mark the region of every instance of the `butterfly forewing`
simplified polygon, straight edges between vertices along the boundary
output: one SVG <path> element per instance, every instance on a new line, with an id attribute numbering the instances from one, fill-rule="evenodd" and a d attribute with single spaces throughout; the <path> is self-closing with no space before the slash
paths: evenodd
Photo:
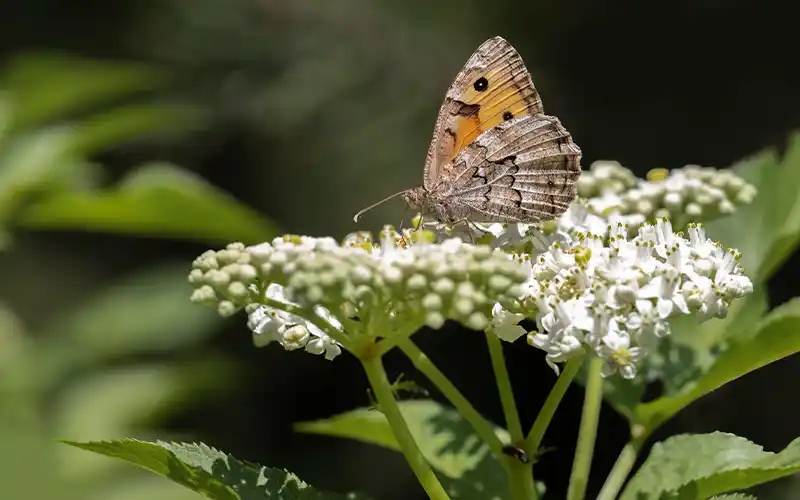
<path id="1" fill-rule="evenodd" d="M 448 90 L 436 122 L 433 139 L 427 155 L 424 178 L 424 187 L 433 189 L 452 164 L 451 160 L 484 132 L 504 122 L 517 117 L 543 113 L 540 97 L 520 56 L 508 42 L 500 37 L 494 37 L 483 43 L 469 59 Z"/>
<path id="2" fill-rule="evenodd" d="M 453 213 L 473 221 L 536 222 L 552 219 L 565 211 L 576 195 L 576 183 L 579 176 L 581 151 L 557 118 L 541 114 L 516 118 L 501 124 L 483 134 L 458 154 L 445 170 L 452 173 L 442 179 L 450 188 L 437 202 L 447 204 Z"/>

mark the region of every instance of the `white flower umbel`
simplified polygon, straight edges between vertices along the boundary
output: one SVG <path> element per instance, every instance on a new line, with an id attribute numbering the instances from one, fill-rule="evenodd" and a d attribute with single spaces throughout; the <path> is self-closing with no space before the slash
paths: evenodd
<path id="1" fill-rule="evenodd" d="M 455 238 L 436 244 L 424 241 L 433 237 L 429 232 L 416 232 L 407 239 L 388 227 L 381 234 L 381 243 L 374 242 L 370 233 L 354 233 L 341 244 L 330 238 L 286 236 L 252 247 L 236 243 L 218 251 L 208 251 L 195 260 L 189 279 L 195 289 L 191 300 L 216 306 L 220 314 L 228 315 L 244 307 L 248 314 L 248 323 L 258 346 L 276 342 L 288 350 L 301 349 L 333 359 L 343 348 L 358 349 L 374 342 L 379 337 L 408 336 L 425 324 L 438 329 L 448 319 L 456 320 L 477 331 L 492 328 L 506 336 L 523 334 L 524 330 L 514 325 L 523 317 L 510 313 L 530 273 L 502 251 L 485 246 L 472 245 Z"/>
<path id="2" fill-rule="evenodd" d="M 737 263 L 739 256 L 737 252 L 723 249 L 707 239 L 701 225 L 689 224 L 689 238 L 674 233 L 669 220 L 664 219 L 641 226 L 636 237 L 629 239 L 622 224 L 612 230 L 607 241 L 590 233 L 573 235 L 566 241 L 555 241 L 548 250 L 537 257 L 531 267 L 532 278 L 527 287 L 528 303 L 535 303 L 535 317 L 538 331 L 528 334 L 530 344 L 547 352 L 547 360 L 552 366 L 580 353 L 586 347 L 606 361 L 606 375 L 618 371 L 626 378 L 635 377 L 637 364 L 659 338 L 669 334 L 668 319 L 674 315 L 698 313 L 700 319 L 725 316 L 731 301 L 751 292 L 753 286 Z"/>
<path id="3" fill-rule="evenodd" d="M 405 230 L 402 235 L 387 225 L 377 242 L 369 232 L 352 233 L 341 244 L 333 239 L 289 235 L 252 247 L 234 243 L 219 251 L 208 251 L 195 260 L 189 279 L 195 288 L 191 300 L 215 306 L 223 316 L 245 308 L 256 345 L 277 343 L 287 350 L 303 350 L 332 359 L 345 349 L 358 353 L 374 346 L 376 340 L 406 337 L 424 325 L 439 329 L 448 318 L 474 329 L 487 331 L 511 343 L 527 332 L 518 324 L 524 318 L 536 320 L 537 330 L 528 334 L 528 343 L 545 351 L 551 367 L 589 350 L 606 361 L 605 375 L 617 372 L 630 379 L 659 339 L 670 334 L 668 318 L 681 314 L 694 314 L 701 320 L 726 316 L 732 301 L 752 292 L 752 284 L 738 265 L 739 254 L 708 239 L 701 225 L 684 223 L 691 218 L 721 215 L 752 199 L 755 189 L 730 172 L 689 166 L 672 172 L 653 171 L 648 181 L 636 179 L 630 171 L 615 163 L 599 161 L 580 177 L 579 190 L 588 200 L 577 199 L 559 219 L 541 224 L 458 224 L 451 227 L 431 219 L 413 221 L 423 230 Z M 668 218 L 645 224 L 645 216 L 657 213 L 675 213 L 688 234 L 675 233 Z"/>
<path id="4" fill-rule="evenodd" d="M 705 221 L 733 213 L 738 206 L 751 203 L 755 196 L 756 189 L 732 171 L 691 165 L 669 171 L 664 169 L 655 169 L 649 172 L 647 180 L 637 179 L 631 171 L 614 162 L 601 161 L 593 163 L 588 171 L 582 173 L 578 185 L 578 195 L 589 199 L 590 208 L 597 213 L 604 214 L 615 212 L 624 215 L 636 214 L 648 220 L 654 217 L 665 217 L 679 221 Z"/>

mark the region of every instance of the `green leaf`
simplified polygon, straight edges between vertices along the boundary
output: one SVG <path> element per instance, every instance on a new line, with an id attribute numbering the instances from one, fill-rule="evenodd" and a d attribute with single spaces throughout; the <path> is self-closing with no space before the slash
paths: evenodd
<path id="1" fill-rule="evenodd" d="M 12 126 L 15 131 L 39 125 L 46 121 L 61 117 L 68 113 L 82 110 L 90 106 L 102 104 L 136 92 L 153 90 L 165 80 L 162 73 L 149 66 L 127 62 L 97 61 L 59 54 L 23 54 L 14 58 L 7 66 L 0 80 L 0 88 L 7 96 L 12 108 Z"/>
<path id="2" fill-rule="evenodd" d="M 488 448 L 473 432 L 468 422 L 456 411 L 431 400 L 411 400 L 399 402 L 399 406 L 412 434 L 424 457 L 440 473 L 440 481 L 451 497 L 463 500 L 485 500 L 489 498 L 509 498 L 507 477 L 501 465 Z M 352 439 L 389 448 L 396 451 L 401 451 L 383 414 L 369 408 L 361 408 L 326 419 L 294 424 L 297 431 Z M 502 442 L 508 442 L 510 438 L 504 429 L 494 428 Z"/>
<path id="3" fill-rule="evenodd" d="M 687 385 L 679 393 L 638 405 L 635 412 L 635 422 L 651 431 L 665 422 L 688 404 L 729 382 L 761 367 L 800 351 L 800 299 L 795 299 L 772 311 L 760 324 L 753 335 L 740 337 L 733 340 L 728 348 L 718 356 L 708 370 L 693 383 Z"/>
<path id="4" fill-rule="evenodd" d="M 77 154 L 86 155 L 102 151 L 123 142 L 159 133 L 165 133 L 186 129 L 189 125 L 197 123 L 203 116 L 198 109 L 186 106 L 181 106 L 158 104 L 156 105 L 138 105 L 120 106 L 90 117 L 72 125 L 70 131 L 72 135 L 70 143 L 70 151 Z"/>
<path id="5" fill-rule="evenodd" d="M 186 299 L 190 290 L 186 281 L 188 267 L 184 264 L 163 264 L 123 278 L 96 293 L 66 315 L 40 333 L 35 370 L 44 387 L 60 383 L 64 374 L 103 360 L 145 352 L 166 352 L 196 343 L 216 331 L 223 320 L 212 311 L 199 311 Z"/>
<path id="6" fill-rule="evenodd" d="M 183 238 L 210 244 L 218 244 L 240 241 L 247 243 L 259 243 L 277 234 L 276 228 L 256 211 L 189 172 L 168 164 L 149 164 L 132 173 L 117 188 L 96 192 L 58 194 L 34 204 L 21 213 L 18 222 L 22 226 L 35 229 L 84 230 L 175 238 Z"/>
<path id="7" fill-rule="evenodd" d="M 290 500 L 363 499 L 368 498 L 359 494 L 340 495 L 322 492 L 313 488 L 288 471 L 256 465 L 238 460 L 231 456 L 202 444 L 174 443 L 159 442 L 153 443 L 129 439 L 112 441 L 79 443 L 63 441 L 71 446 L 127 461 L 163 476 L 209 498 L 217 500 L 248 500 L 274 498 Z"/>
<path id="8" fill-rule="evenodd" d="M 780 453 L 764 452 L 763 448 L 743 438 L 731 434 L 716 432 L 711 434 L 675 436 L 655 445 L 648 458 L 621 494 L 620 500 L 659 499 L 703 500 L 720 493 L 744 489 L 800 471 L 800 439 L 796 439 Z"/>
<path id="9" fill-rule="evenodd" d="M 191 490 L 185 488 L 175 483 L 167 481 L 158 476 L 150 474 L 137 474 L 130 477 L 115 476 L 111 484 L 105 481 L 98 481 L 92 491 L 83 494 L 81 500 L 202 500 L 203 496 Z M 102 460 L 109 461 L 103 456 L 93 455 Z M 125 466 L 124 462 L 119 464 Z"/>
<path id="10" fill-rule="evenodd" d="M 682 315 L 670 319 L 672 334 L 660 343 L 657 355 L 650 360 L 663 383 L 664 395 L 672 395 L 678 393 L 708 370 L 715 361 L 721 346 L 742 336 L 752 335 L 768 309 L 766 287 L 757 285 L 753 293 L 732 303 L 727 317 L 723 319 L 716 318 L 700 323 L 695 315 Z"/>
<path id="11" fill-rule="evenodd" d="M 83 160 L 70 153 L 71 142 L 73 138 L 72 130 L 62 126 L 52 126 L 40 129 L 34 132 L 14 137 L 0 148 L 0 222 L 4 222 L 33 194 L 55 190 L 65 185 L 73 185 L 75 177 L 84 177 L 92 172 L 86 169 Z"/>
<path id="12" fill-rule="evenodd" d="M 706 225 L 709 236 L 730 247 L 737 248 L 742 254 L 741 264 L 754 283 L 764 283 L 792 253 L 800 241 L 800 199 L 797 195 L 796 187 L 800 182 L 800 134 L 794 134 L 790 139 L 786 154 L 781 159 L 772 151 L 765 151 L 732 167 L 746 180 L 756 186 L 758 193 L 752 204 L 738 208 L 736 214 L 710 222 Z"/>
<path id="13" fill-rule="evenodd" d="M 434 401 L 428 400 L 409 400 L 398 403 L 411 432 L 422 453 L 432 466 L 450 477 L 457 478 L 476 467 L 483 458 L 490 453 L 487 447 L 473 434 L 472 429 L 459 413 Z M 389 448 L 397 451 L 401 450 L 383 414 L 371 408 L 360 408 L 325 419 L 315 421 L 295 423 L 294 427 L 296 431 L 352 439 Z M 509 437 L 506 431 L 496 427 L 495 432 L 503 442 L 509 442 Z"/>

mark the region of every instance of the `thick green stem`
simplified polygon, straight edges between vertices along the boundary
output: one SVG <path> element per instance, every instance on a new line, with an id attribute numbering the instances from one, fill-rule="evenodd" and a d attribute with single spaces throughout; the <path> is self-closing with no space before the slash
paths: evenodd
<path id="1" fill-rule="evenodd" d="M 583 500 L 586 492 L 602 402 L 603 388 L 602 370 L 604 361 L 595 355 L 590 355 L 587 368 L 587 379 L 583 409 L 577 445 L 567 495 L 567 500 Z"/>
<path id="2" fill-rule="evenodd" d="M 378 403 L 380 410 L 384 414 L 403 453 L 421 485 L 431 500 L 449 500 L 449 497 L 420 451 L 405 421 L 394 397 L 391 385 L 388 379 L 380 356 L 374 356 L 361 361 Z"/>
<path id="3" fill-rule="evenodd" d="M 408 339 L 397 343 L 398 347 L 404 352 L 418 370 L 423 373 L 450 402 L 454 407 L 471 425 L 477 434 L 487 445 L 494 455 L 500 455 L 503 444 L 495 433 L 491 424 L 484 418 L 480 414 L 452 383 L 418 347 L 409 339 Z"/>
<path id="4" fill-rule="evenodd" d="M 492 365 L 496 380 L 507 427 L 509 432 L 512 443 L 522 444 L 524 439 L 521 423 L 513 393 L 510 379 L 505 362 L 501 341 L 497 336 L 492 333 L 487 332 L 486 337 Z"/>
<path id="5" fill-rule="evenodd" d="M 634 434 L 640 434 L 638 437 L 634 436 L 625 446 L 618 457 L 601 490 L 598 496 L 598 500 L 613 500 L 616 498 L 633 467 L 645 440 L 645 435 L 634 431 Z"/>
<path id="6" fill-rule="evenodd" d="M 509 480 L 510 491 L 513 500 L 538 500 L 538 496 L 535 487 L 532 470 L 532 464 L 524 464 L 514 459 L 507 461 L 506 470 Z"/>
<path id="7" fill-rule="evenodd" d="M 570 359 L 566 364 L 547 398 L 534 423 L 526 439 L 525 449 L 534 454 L 539 450 L 545 433 L 554 415 L 556 410 L 567 390 L 570 384 L 580 369 L 584 359 L 584 355 Z"/>

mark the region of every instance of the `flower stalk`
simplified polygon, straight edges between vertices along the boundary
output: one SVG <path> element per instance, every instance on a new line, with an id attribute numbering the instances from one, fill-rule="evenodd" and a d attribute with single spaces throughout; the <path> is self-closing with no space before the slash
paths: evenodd
<path id="1" fill-rule="evenodd" d="M 545 433 L 554 415 L 556 410 L 572 381 L 579 371 L 585 358 L 581 356 L 569 360 L 564 367 L 538 415 L 525 441 L 525 449 L 534 454 L 539 450 Z"/>
<path id="2" fill-rule="evenodd" d="M 501 456 L 502 443 L 494 431 L 492 426 L 474 407 L 436 366 L 424 352 L 409 339 L 399 343 L 398 346 L 419 371 L 423 373 L 448 400 L 454 407 L 470 424 L 478 436 L 488 447 L 495 456 Z"/>
<path id="3" fill-rule="evenodd" d="M 587 365 L 587 381 L 579 434 L 567 496 L 567 500 L 583 500 L 585 497 L 593 454 L 602 402 L 603 390 L 603 380 L 602 376 L 603 360 L 595 356 L 590 356 Z"/>
<path id="4" fill-rule="evenodd" d="M 361 361 L 381 411 L 385 416 L 394 435 L 406 459 L 429 498 L 433 500 L 450 500 L 448 496 L 432 469 L 423 456 L 414 439 L 396 402 L 392 388 L 383 366 L 381 357 L 374 356 Z"/>

